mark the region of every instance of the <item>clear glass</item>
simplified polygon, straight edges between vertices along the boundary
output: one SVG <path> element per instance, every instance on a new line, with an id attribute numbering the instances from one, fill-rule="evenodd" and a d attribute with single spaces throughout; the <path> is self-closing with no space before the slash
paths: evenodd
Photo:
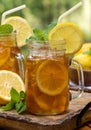
<path id="1" fill-rule="evenodd" d="M 21 52 L 21 50 L 17 47 L 16 38 L 16 34 L 14 33 L 10 34 L 0 34 L 0 70 L 7 70 L 15 72 L 18 74 L 20 74 L 20 72 L 17 57 L 18 59 L 18 54 L 22 53 Z"/>
<path id="2" fill-rule="evenodd" d="M 40 115 L 52 115 L 59 114 L 64 112 L 68 109 L 70 97 L 69 94 L 69 58 L 65 53 L 66 49 L 65 45 L 65 41 L 61 41 L 34 41 L 29 43 L 28 55 L 26 59 L 25 72 L 25 79 L 26 93 L 26 97 L 27 109 L 30 113 Z M 81 89 L 80 87 L 77 97 L 79 97 L 81 94 L 83 90 L 83 85 Z M 83 79 L 80 81 L 83 82 Z"/>

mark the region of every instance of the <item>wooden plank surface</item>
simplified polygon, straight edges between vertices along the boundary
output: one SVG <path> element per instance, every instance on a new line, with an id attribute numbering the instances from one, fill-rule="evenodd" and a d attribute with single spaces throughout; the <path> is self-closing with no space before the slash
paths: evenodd
<path id="1" fill-rule="evenodd" d="M 72 100 L 74 101 L 70 101 L 70 103 L 69 108 L 67 112 L 61 115 L 51 116 L 39 116 L 31 115 L 26 113 L 21 115 L 19 115 L 14 111 L 16 110 L 6 112 L 1 110 L 0 108 L 0 127 L 6 128 L 6 130 L 27 130 L 25 129 L 30 130 L 34 130 L 38 129 L 39 130 L 47 130 L 45 129 L 50 130 L 72 130 L 76 128 L 76 122 L 77 116 L 85 105 L 90 101 L 91 101 L 91 93 L 85 93 L 82 95 L 83 96 L 77 99 Z"/>

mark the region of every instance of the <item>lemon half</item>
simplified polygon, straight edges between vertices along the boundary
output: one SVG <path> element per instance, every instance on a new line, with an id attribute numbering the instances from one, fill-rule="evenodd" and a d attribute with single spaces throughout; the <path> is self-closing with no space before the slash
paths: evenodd
<path id="1" fill-rule="evenodd" d="M 9 102 L 11 98 L 10 95 L 10 91 L 12 87 L 16 89 L 18 92 L 23 91 L 25 91 L 25 87 L 23 81 L 19 75 L 13 72 L 6 70 L 1 70 L 0 73 L 0 104 L 7 102 Z"/>

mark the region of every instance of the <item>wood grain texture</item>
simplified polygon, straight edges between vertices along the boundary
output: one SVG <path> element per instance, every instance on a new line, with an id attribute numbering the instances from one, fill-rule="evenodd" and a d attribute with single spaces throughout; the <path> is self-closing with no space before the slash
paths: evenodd
<path id="1" fill-rule="evenodd" d="M 51 116 L 37 116 L 25 113 L 25 114 L 20 115 L 15 112 L 15 110 L 9 111 L 2 111 L 0 108 L 0 127 L 6 128 L 8 130 L 8 129 L 11 130 L 38 130 L 36 129 L 41 130 L 47 130 L 45 129 L 50 130 L 74 130 L 76 127 L 76 122 L 77 116 L 85 105 L 90 101 L 91 101 L 91 93 L 84 93 L 81 98 L 75 99 L 71 101 L 70 102 L 69 108 L 67 112 L 61 115 Z M 83 121 L 84 122 L 85 120 L 85 116 Z"/>

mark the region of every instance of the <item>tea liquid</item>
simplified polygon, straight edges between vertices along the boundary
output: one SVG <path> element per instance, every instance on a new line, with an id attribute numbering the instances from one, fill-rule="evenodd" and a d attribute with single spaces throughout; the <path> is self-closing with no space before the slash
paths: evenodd
<path id="1" fill-rule="evenodd" d="M 19 52 L 20 54 L 20 49 L 16 46 L 15 37 L 12 37 L 8 36 L 6 37 L 0 37 L 0 70 L 9 70 L 15 72 L 19 74 L 18 62 L 17 61 L 16 56 Z"/>
<path id="2" fill-rule="evenodd" d="M 64 56 L 59 56 L 55 57 L 56 56 L 52 57 L 43 58 L 39 57 L 28 57 L 26 61 L 25 77 L 26 93 L 27 110 L 32 113 L 34 114 L 45 115 L 53 115 L 61 113 L 67 110 L 69 101 L 68 78 L 68 58 Z"/>

